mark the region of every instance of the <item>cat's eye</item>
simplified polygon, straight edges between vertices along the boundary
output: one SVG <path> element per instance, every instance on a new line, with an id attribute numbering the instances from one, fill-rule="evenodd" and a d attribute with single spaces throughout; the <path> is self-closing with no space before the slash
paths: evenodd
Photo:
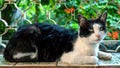
<path id="1" fill-rule="evenodd" d="M 93 29 L 91 28 L 89 28 L 89 31 L 93 32 Z"/>

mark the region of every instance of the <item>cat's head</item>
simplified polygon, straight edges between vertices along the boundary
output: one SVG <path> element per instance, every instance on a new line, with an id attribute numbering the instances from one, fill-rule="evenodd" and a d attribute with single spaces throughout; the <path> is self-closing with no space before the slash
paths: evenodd
<path id="1" fill-rule="evenodd" d="M 82 15 L 78 15 L 78 21 L 80 28 L 79 32 L 79 36 L 82 38 L 87 38 L 88 41 L 93 42 L 93 41 L 98 42 L 100 41 L 105 37 L 106 33 L 106 24 L 107 12 L 105 12 L 97 18 L 93 20 L 93 19 L 88 20 L 84 17 Z"/>

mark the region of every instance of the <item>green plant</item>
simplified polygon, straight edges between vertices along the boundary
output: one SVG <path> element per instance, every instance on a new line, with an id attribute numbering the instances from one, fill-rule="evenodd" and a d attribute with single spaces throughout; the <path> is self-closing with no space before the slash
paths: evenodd
<path id="1" fill-rule="evenodd" d="M 52 24 L 56 24 L 66 28 L 70 29 L 70 28 L 75 30 L 77 31 L 78 27 L 79 29 L 77 22 L 78 24 L 77 20 L 77 16 L 78 14 L 82 14 L 84 16 L 89 19 L 91 18 L 93 19 L 97 17 L 102 13 L 105 11 L 109 12 L 108 13 L 107 22 L 107 27 L 108 33 L 112 33 L 116 31 L 118 31 L 118 39 L 115 40 L 119 40 L 120 38 L 120 31 L 119 33 L 120 27 L 119 21 L 120 19 L 120 0 L 40 0 L 42 1 L 38 0 L 16 0 L 16 3 L 19 8 L 26 14 L 26 18 L 30 20 L 33 23 L 42 22 L 40 23 L 44 22 L 48 22 Z M 107 35 L 105 39 L 108 40 L 110 39 L 113 40 L 113 38 Z M 19 23 L 19 25 L 23 25 L 24 24 Z M 12 20 L 14 22 L 18 20 Z M 0 2 L 1 3 L 3 4 L 2 0 Z M 10 22 L 12 21 L 8 21 L 6 22 Z M 4 14 L 3 18 L 5 16 Z M 7 10 L 10 11 L 12 10 Z M 22 21 L 21 19 L 20 21 Z M 11 17 L 12 19 L 12 16 Z"/>

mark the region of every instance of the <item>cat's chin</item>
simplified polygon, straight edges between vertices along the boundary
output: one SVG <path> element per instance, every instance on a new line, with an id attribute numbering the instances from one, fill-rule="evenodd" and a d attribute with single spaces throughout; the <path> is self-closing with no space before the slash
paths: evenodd
<path id="1" fill-rule="evenodd" d="M 98 38 L 94 41 L 100 42 L 102 39 L 103 38 Z"/>
<path id="2" fill-rule="evenodd" d="M 98 39 L 94 41 L 100 42 L 101 40 L 102 39 Z"/>
<path id="3" fill-rule="evenodd" d="M 101 40 L 102 39 L 98 39 L 94 40 L 94 44 L 95 42 L 96 44 L 100 42 Z"/>

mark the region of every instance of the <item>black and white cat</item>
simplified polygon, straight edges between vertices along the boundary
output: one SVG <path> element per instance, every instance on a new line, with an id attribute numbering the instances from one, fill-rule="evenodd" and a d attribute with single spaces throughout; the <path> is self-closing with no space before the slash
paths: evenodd
<path id="1" fill-rule="evenodd" d="M 77 32 L 74 31 L 69 29 L 66 29 L 57 25 L 54 25 L 42 23 L 33 24 L 25 26 L 20 27 L 17 31 L 12 37 L 9 41 L 6 47 L 4 52 L 4 56 L 7 61 L 14 62 L 53 62 L 58 60 L 61 62 L 77 64 L 97 64 L 98 62 L 98 56 L 101 58 L 105 58 L 109 59 L 112 57 L 111 54 L 106 53 L 98 51 L 98 47 L 101 40 L 102 41 L 106 34 L 106 22 L 107 14 L 105 11 L 104 13 L 94 20 L 88 20 L 84 17 L 82 15 L 78 15 L 78 23 L 80 27 L 79 31 Z"/>

